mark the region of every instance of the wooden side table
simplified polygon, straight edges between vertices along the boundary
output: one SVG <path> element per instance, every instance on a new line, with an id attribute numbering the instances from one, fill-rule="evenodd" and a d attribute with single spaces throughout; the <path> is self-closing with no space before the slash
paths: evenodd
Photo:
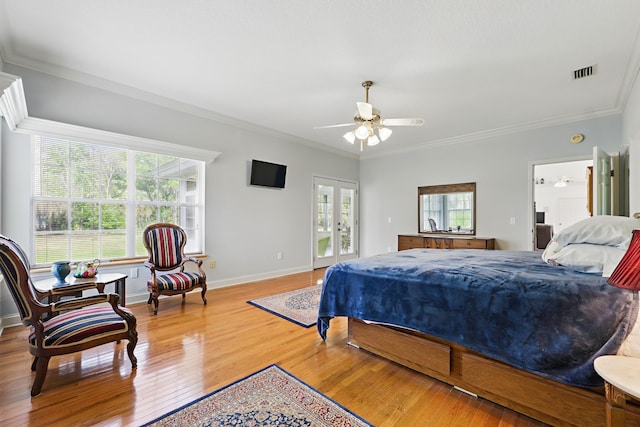
<path id="1" fill-rule="evenodd" d="M 61 296 L 70 295 L 75 295 L 85 289 L 92 289 L 94 284 L 99 293 L 103 293 L 106 284 L 114 284 L 115 288 L 115 292 L 120 296 L 119 303 L 122 307 L 126 305 L 126 281 L 127 275 L 119 273 L 110 273 L 102 274 L 98 273 L 94 278 L 75 278 L 69 275 L 69 288 L 65 289 L 65 286 L 54 286 L 58 281 L 54 278 L 47 279 L 34 282 L 34 286 L 38 290 L 40 294 L 46 296 L 50 302 L 58 301 Z M 85 288 L 81 285 L 87 285 Z M 79 292 L 78 288 L 82 289 Z"/>
<path id="2" fill-rule="evenodd" d="M 640 399 L 640 358 L 627 357 L 623 356 L 608 355 L 599 357 L 594 361 L 594 367 L 597 373 L 605 380 L 606 406 L 606 414 L 607 426 L 612 427 L 622 427 L 625 423 L 625 412 L 626 402 L 629 397 Z"/>

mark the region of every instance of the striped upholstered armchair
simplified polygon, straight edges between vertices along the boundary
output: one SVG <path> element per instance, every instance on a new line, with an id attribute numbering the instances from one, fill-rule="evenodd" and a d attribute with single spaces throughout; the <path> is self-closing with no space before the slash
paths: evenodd
<path id="1" fill-rule="evenodd" d="M 137 360 L 133 353 L 137 342 L 136 319 L 130 310 L 118 305 L 119 296 L 115 294 L 99 294 L 44 304 L 37 298 L 41 293 L 34 287 L 29 272 L 29 262 L 21 248 L 12 240 L 0 234 L 0 271 L 16 304 L 22 323 L 32 329 L 28 339 L 29 352 L 35 357 L 30 369 L 36 373 L 31 392 L 32 397 L 40 394 L 47 372 L 50 356 L 73 353 L 110 342 L 119 342 L 124 339 L 128 340 L 127 353 L 134 369 L 137 365 Z"/>
<path id="2" fill-rule="evenodd" d="M 205 272 L 201 268 L 202 260 L 192 257 L 185 257 L 184 250 L 187 240 L 186 232 L 179 226 L 168 223 L 158 223 L 147 226 L 143 232 L 143 242 L 150 258 L 143 264 L 151 270 L 151 279 L 147 282 L 149 294 L 148 304 L 154 303 L 154 316 L 158 311 L 158 296 L 163 295 L 173 295 L 182 294 L 183 302 L 187 293 L 197 288 L 202 288 L 201 295 L 203 302 L 207 304 L 206 293 L 207 289 Z M 186 271 L 184 265 L 188 262 L 195 263 L 195 271 Z"/>

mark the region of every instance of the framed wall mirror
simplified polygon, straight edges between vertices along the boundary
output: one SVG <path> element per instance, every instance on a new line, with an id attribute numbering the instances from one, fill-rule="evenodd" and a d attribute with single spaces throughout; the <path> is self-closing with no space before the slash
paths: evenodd
<path id="1" fill-rule="evenodd" d="M 476 203 L 476 183 L 440 185 L 418 187 L 419 233 L 432 233 L 436 234 L 449 233 L 468 235 L 475 235 L 476 225 L 476 217 L 475 213 Z"/>

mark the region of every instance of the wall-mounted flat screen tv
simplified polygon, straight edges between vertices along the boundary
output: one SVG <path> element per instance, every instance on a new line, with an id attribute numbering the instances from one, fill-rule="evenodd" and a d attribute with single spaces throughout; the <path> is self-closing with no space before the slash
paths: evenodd
<path id="1" fill-rule="evenodd" d="M 287 166 L 253 159 L 251 164 L 250 185 L 278 188 L 285 188 L 285 181 Z"/>

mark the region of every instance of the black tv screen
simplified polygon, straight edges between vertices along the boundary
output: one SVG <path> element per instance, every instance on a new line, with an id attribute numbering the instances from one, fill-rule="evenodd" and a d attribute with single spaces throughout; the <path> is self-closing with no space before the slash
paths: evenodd
<path id="1" fill-rule="evenodd" d="M 259 186 L 279 188 L 285 188 L 285 181 L 287 166 L 253 159 L 251 166 L 250 184 Z"/>
<path id="2" fill-rule="evenodd" d="M 536 223 L 544 224 L 545 222 L 545 213 L 544 211 L 542 212 L 536 212 Z"/>

